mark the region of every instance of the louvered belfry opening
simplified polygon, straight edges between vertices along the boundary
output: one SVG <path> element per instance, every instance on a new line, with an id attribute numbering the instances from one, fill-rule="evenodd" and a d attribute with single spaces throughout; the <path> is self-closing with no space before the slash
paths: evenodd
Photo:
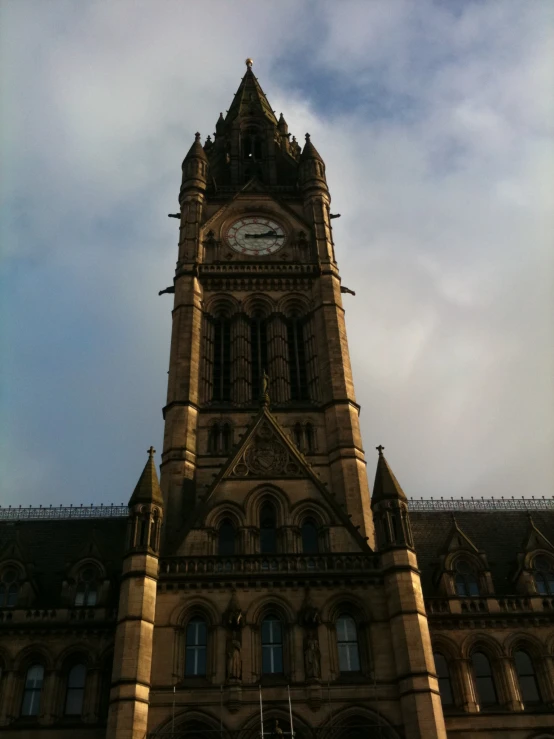
<path id="1" fill-rule="evenodd" d="M 201 401 L 206 404 L 230 403 L 238 406 L 257 405 L 262 394 L 264 371 L 269 379 L 269 393 L 272 405 L 306 402 L 316 403 L 318 399 L 318 379 L 315 334 L 310 317 L 297 312 L 287 315 L 278 311 L 269 312 L 257 308 L 249 312 L 237 311 L 231 315 L 206 312 L 203 320 L 201 390 Z"/>

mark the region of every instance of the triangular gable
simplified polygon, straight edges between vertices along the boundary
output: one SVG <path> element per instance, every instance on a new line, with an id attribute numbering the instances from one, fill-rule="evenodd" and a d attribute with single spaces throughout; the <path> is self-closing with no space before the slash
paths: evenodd
<path id="1" fill-rule="evenodd" d="M 524 541 L 522 551 L 526 553 L 539 549 L 547 549 L 554 552 L 554 546 L 538 528 L 537 528 L 531 515 L 529 515 L 529 529 Z"/>
<path id="2" fill-rule="evenodd" d="M 304 456 L 300 453 L 269 410 L 267 406 L 263 405 L 244 436 L 239 446 L 221 469 L 203 498 L 201 503 L 192 513 L 185 525 L 181 535 L 195 526 L 196 522 L 203 519 L 210 509 L 210 502 L 222 481 L 235 479 L 255 480 L 309 479 L 335 514 L 337 521 L 347 529 L 357 543 L 366 551 L 370 548 L 366 540 L 352 523 L 349 517 L 314 472 Z"/>
<path id="3" fill-rule="evenodd" d="M 75 563 L 88 558 L 97 560 L 101 562 L 105 562 L 105 556 L 101 549 L 95 533 L 95 528 L 92 528 L 86 540 L 84 541 L 82 546 L 75 556 L 71 560 L 67 562 L 68 569 L 70 569 Z"/>
<path id="4" fill-rule="evenodd" d="M 455 518 L 454 518 L 452 527 L 443 548 L 443 553 L 450 553 L 462 550 L 469 551 L 474 554 L 479 554 L 479 550 L 467 535 L 462 530 L 459 526 Z"/>
<path id="5" fill-rule="evenodd" d="M 0 562 L 8 560 L 12 560 L 20 562 L 27 566 L 33 561 L 29 553 L 21 543 L 19 531 L 16 531 L 16 535 L 14 539 L 7 541 L 0 549 Z"/>

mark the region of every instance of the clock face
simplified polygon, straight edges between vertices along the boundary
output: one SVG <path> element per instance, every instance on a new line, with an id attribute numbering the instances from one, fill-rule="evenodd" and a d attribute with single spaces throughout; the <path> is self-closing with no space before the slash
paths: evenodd
<path id="1" fill-rule="evenodd" d="M 245 216 L 232 223 L 228 229 L 225 237 L 229 246 L 238 253 L 254 256 L 260 256 L 272 254 L 281 248 L 286 240 L 286 235 L 283 227 L 275 219 L 262 216 Z"/>

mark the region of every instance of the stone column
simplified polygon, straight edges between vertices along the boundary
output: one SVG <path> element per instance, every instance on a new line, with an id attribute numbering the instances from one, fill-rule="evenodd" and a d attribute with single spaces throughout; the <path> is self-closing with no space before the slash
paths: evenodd
<path id="1" fill-rule="evenodd" d="M 502 703 L 510 711 L 519 712 L 524 710 L 524 705 L 521 699 L 518 681 L 515 672 L 515 668 L 512 660 L 506 655 L 495 660 L 498 675 L 501 681 L 503 692 L 504 693 Z"/>
<path id="2" fill-rule="evenodd" d="M 21 674 L 13 670 L 5 670 L 2 675 L 2 679 L 0 683 L 0 726 L 6 726 L 14 720 L 18 713 L 18 708 L 16 708 L 15 701 L 17 689 L 17 679 Z"/>
<path id="3" fill-rule="evenodd" d="M 40 724 L 49 725 L 55 722 L 58 713 L 56 703 L 56 695 L 60 679 L 60 672 L 57 670 L 51 670 L 45 669 L 41 698 L 39 721 Z"/>
<path id="4" fill-rule="evenodd" d="M 101 682 L 101 670 L 97 668 L 88 669 L 86 680 L 82 716 L 83 723 L 94 723 L 98 721 L 99 715 L 100 688 Z"/>
<path id="5" fill-rule="evenodd" d="M 462 706 L 465 711 L 469 713 L 475 713 L 479 711 L 472 674 L 471 661 L 468 659 L 457 659 L 456 661 L 458 675 L 460 680 L 460 684 L 462 691 Z"/>

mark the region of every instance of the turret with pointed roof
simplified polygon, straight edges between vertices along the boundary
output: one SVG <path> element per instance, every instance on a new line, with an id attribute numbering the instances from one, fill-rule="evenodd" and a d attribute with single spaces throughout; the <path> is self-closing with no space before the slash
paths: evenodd
<path id="1" fill-rule="evenodd" d="M 413 543 L 409 518 L 407 497 L 391 469 L 383 453 L 384 447 L 380 444 L 377 448 L 378 454 L 378 460 L 371 504 L 376 532 L 377 547 L 382 551 L 392 547 L 413 547 Z"/>

